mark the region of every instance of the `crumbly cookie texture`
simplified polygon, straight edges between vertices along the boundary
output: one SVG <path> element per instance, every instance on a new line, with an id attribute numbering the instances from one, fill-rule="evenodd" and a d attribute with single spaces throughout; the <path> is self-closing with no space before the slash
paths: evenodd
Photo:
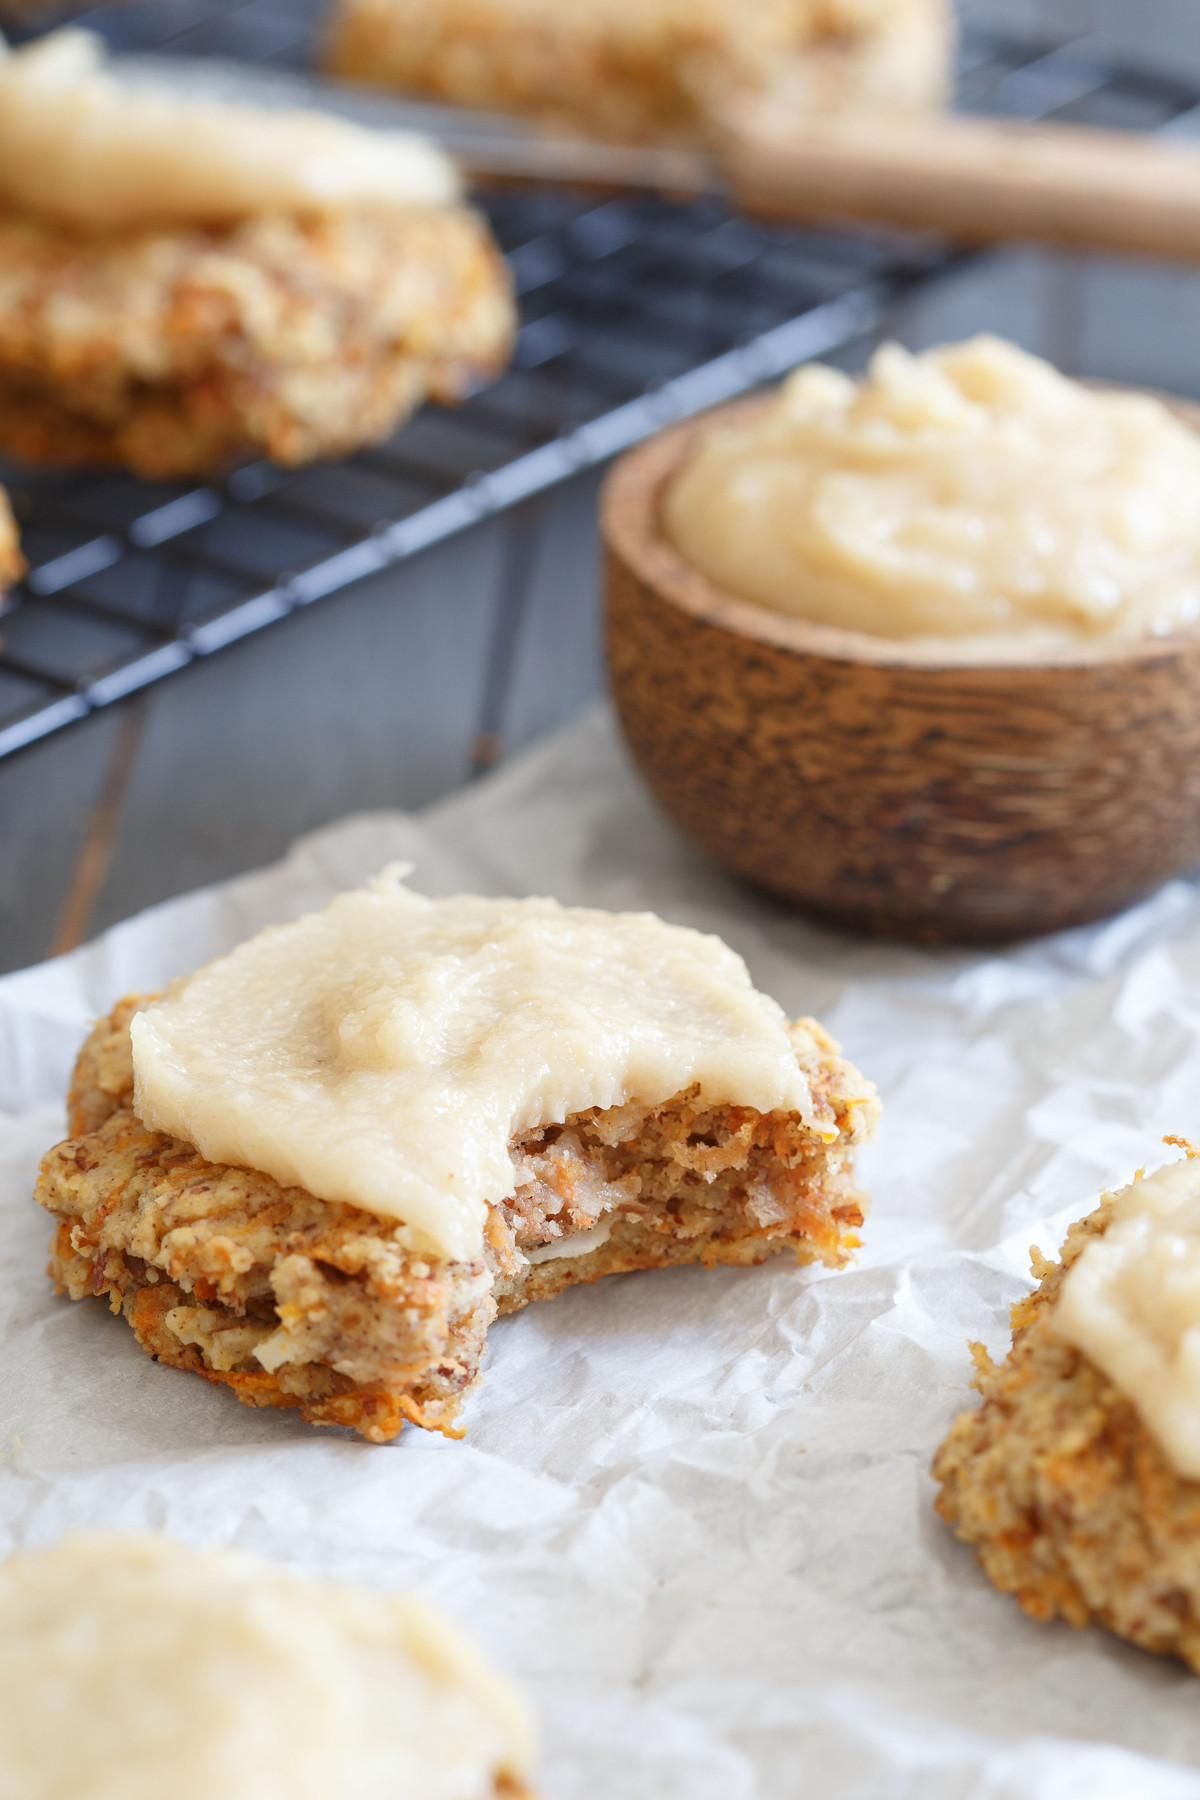
<path id="1" fill-rule="evenodd" d="M 687 1263 L 750 1265 L 787 1252 L 799 1263 L 843 1264 L 857 1245 L 867 1201 L 854 1182 L 853 1149 L 872 1132 L 879 1106 L 873 1089 L 811 1019 L 790 1028 L 798 1061 L 812 1088 L 816 1123 L 839 1134 L 829 1143 L 795 1114 L 703 1105 L 694 1090 L 651 1110 L 635 1105 L 581 1114 L 512 1142 L 520 1179 L 512 1199 L 490 1209 L 483 1256 L 471 1263 L 413 1253 L 404 1227 L 359 1208 L 325 1202 L 258 1172 L 208 1163 L 186 1143 L 146 1130 L 133 1111 L 129 1020 L 142 1001 L 130 996 L 96 1027 L 81 1052 L 69 1100 L 70 1137 L 45 1157 L 35 1196 L 58 1220 L 48 1273 L 70 1297 L 105 1296 L 153 1357 L 227 1386 L 248 1405 L 298 1408 L 308 1422 L 351 1426 L 375 1442 L 393 1438 L 406 1420 L 458 1437 L 462 1400 L 478 1383 L 487 1328 L 495 1317 L 609 1273 Z M 602 1222 L 611 1227 L 604 1242 L 543 1261 L 535 1253 Z"/>
<path id="2" fill-rule="evenodd" d="M 549 124 L 620 142 L 692 142 L 710 138 L 728 101 L 763 98 L 800 113 L 862 107 L 910 112 L 940 104 L 946 94 L 952 37 L 949 12 L 942 0 L 592 0 L 565 8 L 555 0 L 337 0 L 327 38 L 326 63 L 332 73 L 469 106 L 528 113 Z"/>
<path id="3" fill-rule="evenodd" d="M 1062 1617 L 1078 1627 L 1095 1620 L 1148 1651 L 1179 1656 L 1200 1674 L 1200 1483 L 1177 1475 L 1143 1424 L 1134 1406 L 1083 1353 L 1054 1333 L 1051 1314 L 1066 1274 L 1090 1240 L 1104 1232 L 1114 1207 L 1112 1195 L 1068 1232 L 1059 1264 L 1033 1253 L 1038 1288 L 1012 1309 L 1013 1343 L 1007 1359 L 997 1366 L 979 1343 L 972 1346 L 983 1405 L 959 1416 L 936 1454 L 932 1472 L 941 1485 L 936 1509 L 974 1549 L 990 1580 L 1037 1620 Z"/>
<path id="4" fill-rule="evenodd" d="M 348 452 L 387 436 L 424 398 L 453 402 L 477 379 L 499 372 L 509 355 L 515 316 L 507 271 L 481 218 L 467 208 L 414 208 L 404 212 L 356 211 L 321 218 L 261 217 L 220 229 L 167 228 L 92 237 L 30 217 L 0 214 L 0 447 L 34 462 L 124 464 L 150 479 L 209 474 L 253 454 L 291 465 Z"/>

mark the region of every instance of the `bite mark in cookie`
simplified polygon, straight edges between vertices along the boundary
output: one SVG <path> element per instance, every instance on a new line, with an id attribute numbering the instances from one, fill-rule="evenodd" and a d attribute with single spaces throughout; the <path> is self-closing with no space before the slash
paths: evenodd
<path id="1" fill-rule="evenodd" d="M 854 1150 L 872 1131 L 879 1106 L 872 1089 L 812 1020 L 790 1028 L 796 1060 L 811 1089 L 816 1128 L 793 1113 L 703 1104 L 694 1092 L 647 1110 L 634 1105 L 592 1110 L 513 1140 L 516 1191 L 488 1209 L 481 1255 L 463 1262 L 410 1249 L 403 1226 L 360 1208 L 331 1203 L 254 1171 L 209 1163 L 181 1140 L 147 1130 L 134 1113 L 129 1021 L 141 1002 L 132 996 L 96 1027 L 80 1055 L 70 1098 L 70 1137 L 45 1159 L 36 1197 L 58 1220 L 48 1272 L 71 1298 L 106 1297 L 154 1358 L 224 1385 L 248 1405 L 295 1408 L 311 1423 L 348 1425 L 377 1443 L 393 1438 L 407 1421 L 457 1436 L 463 1400 L 479 1383 L 486 1331 L 495 1317 L 608 1274 L 689 1263 L 751 1265 L 780 1254 L 838 1268 L 856 1247 L 867 1201 L 854 1180 Z"/>

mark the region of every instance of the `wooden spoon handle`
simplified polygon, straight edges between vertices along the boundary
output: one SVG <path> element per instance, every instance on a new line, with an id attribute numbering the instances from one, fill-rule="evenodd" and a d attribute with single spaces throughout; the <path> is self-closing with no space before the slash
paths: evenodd
<path id="1" fill-rule="evenodd" d="M 726 119 L 725 172 L 739 204 L 753 213 L 792 220 L 847 220 L 933 230 L 969 244 L 1011 239 L 1037 240 L 1062 246 L 1200 260 L 1200 143 L 1079 127 L 970 116 L 934 115 L 927 118 L 870 120 L 860 117 L 784 123 L 751 109 Z"/>

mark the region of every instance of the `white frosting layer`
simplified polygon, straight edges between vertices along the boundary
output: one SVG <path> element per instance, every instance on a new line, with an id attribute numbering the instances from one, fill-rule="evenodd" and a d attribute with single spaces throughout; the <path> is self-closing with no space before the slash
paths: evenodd
<path id="1" fill-rule="evenodd" d="M 234 1552 L 194 1552 L 161 1539 L 88 1534 L 0 1564 L 0 1794 L 22 1800 L 295 1800 L 492 1800 L 497 1773 L 524 1774 L 532 1753 L 532 1724 L 520 1695 L 490 1670 L 460 1632 L 417 1599 L 311 1583 Z"/>
<path id="2" fill-rule="evenodd" d="M 395 868 L 317 913 L 263 932 L 134 1017 L 135 1108 L 147 1126 L 184 1138 L 212 1161 L 258 1169 L 330 1201 L 348 1202 L 402 1221 L 446 1255 L 467 1260 L 480 1253 L 487 1206 L 515 1191 L 509 1139 L 584 1111 L 637 1101 L 652 1107 L 697 1084 L 706 1101 L 811 1113 L 811 1098 L 777 1004 L 754 990 L 743 960 L 717 939 L 645 914 L 608 914 L 541 899 L 425 898 L 405 889 Z"/>
<path id="3" fill-rule="evenodd" d="M 1055 1330 L 1085 1352 L 1135 1404 L 1141 1417 L 1179 1473 L 1200 1480 L 1200 1161 L 1191 1157 L 1134 1182 L 1118 1194 L 1110 1223 L 1101 1236 L 1091 1239 L 1065 1278 L 1054 1313 Z"/>
<path id="4" fill-rule="evenodd" d="M 683 467 L 665 497 L 663 523 L 683 557 L 724 588 L 782 613 L 890 639 L 955 643 L 979 656 L 1037 652 L 1101 637 L 1163 634 L 1200 620 L 1200 436 L 1150 396 L 1090 390 L 1003 340 L 985 336 L 914 356 L 894 343 L 880 348 L 861 382 L 816 364 L 797 371 L 767 408 L 744 425 L 712 429 Z"/>
<path id="5" fill-rule="evenodd" d="M 126 84 L 103 67 L 103 41 L 82 29 L 63 29 L 12 52 L 0 41 L 0 201 L 57 221 L 99 230 L 188 222 L 218 223 L 269 212 L 327 212 L 353 206 L 396 208 L 445 205 L 459 198 L 459 184 L 451 163 L 432 143 L 412 133 L 374 130 L 317 111 L 232 105 L 167 87 Z"/>

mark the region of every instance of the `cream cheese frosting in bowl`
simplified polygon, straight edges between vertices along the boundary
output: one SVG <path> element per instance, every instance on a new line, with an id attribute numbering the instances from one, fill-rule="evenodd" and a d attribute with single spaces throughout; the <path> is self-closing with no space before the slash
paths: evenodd
<path id="1" fill-rule="evenodd" d="M 1011 344 L 986 336 L 915 356 L 895 343 L 881 347 L 861 381 L 817 364 L 791 375 L 772 403 L 745 422 L 707 434 L 667 488 L 663 503 L 664 530 L 685 559 L 719 585 L 780 613 L 979 659 L 998 654 L 1023 657 L 1113 636 L 1165 635 L 1200 619 L 1200 436 L 1154 396 L 1086 387 Z"/>
<path id="2" fill-rule="evenodd" d="M 1195 408 L 1154 395 L 1084 387 L 1012 346 L 987 337 L 917 356 L 886 346 L 860 383 L 831 369 L 803 369 L 777 393 L 735 403 L 668 430 L 624 456 L 608 480 L 602 510 L 608 556 L 607 647 L 614 697 L 633 756 L 661 803 L 689 836 L 738 873 L 837 923 L 924 940 L 999 941 L 1063 927 L 1115 911 L 1200 859 L 1200 511 L 1200 439 Z"/>

